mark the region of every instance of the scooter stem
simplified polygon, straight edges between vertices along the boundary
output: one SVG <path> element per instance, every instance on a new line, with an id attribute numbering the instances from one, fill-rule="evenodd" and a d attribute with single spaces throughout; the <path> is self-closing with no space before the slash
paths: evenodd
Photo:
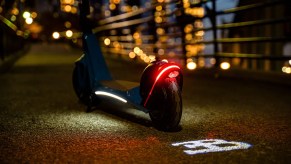
<path id="1" fill-rule="evenodd" d="M 88 70 L 90 74 L 91 80 L 91 88 L 95 88 L 94 87 L 98 81 L 107 80 L 112 80 L 112 78 L 110 72 L 108 68 L 101 50 L 101 48 L 98 41 L 97 41 L 96 37 L 92 32 L 92 28 L 90 24 L 89 20 L 87 17 L 88 14 L 90 14 L 89 5 L 89 0 L 81 0 L 79 6 L 80 4 L 80 21 L 83 33 L 82 35 L 84 56 L 88 65 Z"/>

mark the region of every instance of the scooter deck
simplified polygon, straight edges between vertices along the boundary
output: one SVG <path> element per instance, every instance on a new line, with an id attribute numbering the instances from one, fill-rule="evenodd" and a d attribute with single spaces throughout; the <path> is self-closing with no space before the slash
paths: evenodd
<path id="1" fill-rule="evenodd" d="M 136 82 L 127 81 L 121 80 L 112 80 L 108 81 L 100 81 L 101 85 L 117 90 L 122 91 L 128 91 L 134 88 L 139 86 L 140 84 Z"/>

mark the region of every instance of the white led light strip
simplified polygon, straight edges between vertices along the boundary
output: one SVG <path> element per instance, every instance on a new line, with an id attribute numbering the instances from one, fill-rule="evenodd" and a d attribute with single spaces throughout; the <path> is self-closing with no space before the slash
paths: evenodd
<path id="1" fill-rule="evenodd" d="M 100 91 L 95 91 L 95 94 L 98 95 L 102 95 L 114 98 L 115 99 L 116 99 L 125 103 L 127 103 L 127 100 L 124 99 L 118 96 L 108 92 Z"/>

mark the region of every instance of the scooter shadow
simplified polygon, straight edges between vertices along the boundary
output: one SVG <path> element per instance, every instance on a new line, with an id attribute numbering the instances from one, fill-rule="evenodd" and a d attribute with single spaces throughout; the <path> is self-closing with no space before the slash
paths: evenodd
<path id="1" fill-rule="evenodd" d="M 138 110 L 132 106 L 130 105 L 119 102 L 116 102 L 106 98 L 103 98 L 99 100 L 98 104 L 96 104 L 85 112 L 90 113 L 98 110 L 111 115 L 116 116 L 119 118 L 147 127 L 153 127 L 160 131 L 171 132 L 178 132 L 182 130 L 182 128 L 183 127 L 179 126 L 175 129 L 170 130 L 166 131 L 161 129 L 156 128 L 150 119 L 149 115 L 143 112 Z"/>

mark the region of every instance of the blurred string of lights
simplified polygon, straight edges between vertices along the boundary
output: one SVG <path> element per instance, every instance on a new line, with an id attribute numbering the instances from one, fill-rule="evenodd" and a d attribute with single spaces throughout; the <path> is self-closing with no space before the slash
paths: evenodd
<path id="1" fill-rule="evenodd" d="M 176 4 L 168 0 L 157 0 L 152 3 L 148 3 L 144 6 L 149 7 L 153 6 L 154 12 L 154 20 L 157 27 L 155 33 L 157 40 L 149 45 L 149 40 L 153 39 L 155 36 L 144 35 L 141 30 L 132 31 L 132 29 L 122 29 L 123 36 L 116 36 L 118 30 L 111 30 L 108 36 L 103 37 L 104 44 L 106 45 L 107 52 L 123 54 L 128 54 L 129 57 L 133 59 L 139 57 L 146 62 L 152 61 L 154 55 L 160 58 L 183 59 L 183 51 L 182 46 L 185 46 L 187 59 L 187 68 L 192 70 L 204 66 L 204 59 L 201 58 L 197 61 L 194 57 L 203 51 L 205 47 L 205 45 L 201 43 L 196 45 L 196 42 L 203 40 L 204 31 L 195 31 L 196 28 L 203 28 L 203 23 L 201 19 L 204 15 L 204 11 L 203 7 L 191 7 L 191 4 L 199 3 L 199 0 L 194 1 L 184 0 L 182 1 L 185 14 L 198 18 L 193 22 L 186 25 L 184 29 L 185 35 L 182 37 L 181 30 L 177 25 L 172 27 L 170 26 L 164 27 L 164 24 L 177 21 L 175 12 L 176 8 Z M 120 0 L 116 1 L 110 0 L 107 8 L 103 5 L 104 16 L 108 17 L 112 16 L 112 11 L 117 10 L 117 6 L 122 2 Z M 138 10 L 138 6 L 123 5 L 121 8 L 122 12 L 132 12 Z M 182 45 L 182 39 L 186 39 L 186 44 Z M 132 47 L 132 51 L 127 51 L 128 47 Z M 134 51 L 136 47 L 142 50 L 140 51 Z M 156 48 L 156 52 L 152 52 L 154 48 Z M 141 49 L 140 46 L 144 47 Z"/>
<path id="2" fill-rule="evenodd" d="M 62 31 L 54 31 L 52 34 L 52 38 L 57 40 L 64 37 L 65 38 L 70 39 L 75 43 L 77 43 L 79 38 L 81 37 L 82 33 L 76 30 L 73 30 L 72 28 L 72 24 L 70 21 L 66 21 L 65 23 L 64 21 L 64 27 L 68 30 Z M 76 0 L 59 0 L 60 2 L 60 8 L 61 12 L 72 14 L 78 14 L 78 1 Z M 90 7 L 90 12 L 92 12 L 93 8 L 94 7 Z"/>
<path id="3" fill-rule="evenodd" d="M 109 30 L 105 36 L 101 38 L 104 43 L 105 47 L 103 47 L 103 50 L 109 53 L 123 55 L 121 56 L 126 56 L 131 59 L 139 59 L 144 62 L 148 63 L 155 60 L 155 55 L 153 55 L 152 51 L 154 44 L 150 42 L 153 38 L 153 36 L 149 34 L 143 34 L 144 26 L 146 24 L 141 24 L 133 28 L 128 27 L 117 29 L 113 29 Z M 110 0 L 107 5 L 106 3 L 102 6 L 102 10 L 104 15 L 104 17 L 108 17 L 113 16 L 114 12 L 123 13 L 132 13 L 137 12 L 142 14 L 143 11 L 147 10 L 146 8 L 151 6 L 150 2 L 146 2 L 144 8 L 134 3 L 131 5 L 126 3 L 122 0 Z"/>
<path id="4" fill-rule="evenodd" d="M 64 37 L 68 39 L 73 39 L 71 40 L 75 43 L 77 42 L 77 38 L 79 38 L 81 37 L 81 33 L 75 30 L 71 30 L 72 24 L 70 21 L 66 21 L 64 24 L 64 25 L 67 30 L 65 31 L 54 31 L 52 34 L 52 38 L 57 40 L 63 37 Z M 78 12 L 78 1 L 76 0 L 60 0 L 60 10 L 63 12 L 73 14 L 77 14 Z M 91 6 L 90 10 L 94 9 Z"/>
<path id="5" fill-rule="evenodd" d="M 288 62 L 285 62 L 284 66 L 282 68 L 282 72 L 287 74 L 291 74 L 291 60 L 288 60 Z"/>
<path id="6" fill-rule="evenodd" d="M 182 0 L 182 9 L 186 14 L 196 18 L 195 21 L 188 24 L 183 29 L 180 29 L 179 24 L 172 26 L 164 26 L 164 24 L 176 22 L 177 24 L 176 11 L 177 7 L 175 1 L 165 0 L 156 0 L 151 3 L 147 2 L 142 6 L 126 4 L 123 0 L 111 0 L 101 6 L 104 17 L 110 19 L 123 13 L 130 13 L 142 11 L 142 9 L 152 8 L 154 15 L 153 19 L 156 25 L 155 36 L 142 32 L 148 29 L 148 27 L 141 27 L 145 24 L 138 25 L 134 28 L 129 28 L 111 29 L 101 38 L 105 46 L 104 50 L 109 53 L 119 54 L 134 59 L 138 58 L 147 63 L 155 60 L 155 57 L 164 58 L 175 60 L 179 60 L 183 59 L 183 46 L 185 46 L 187 61 L 186 59 L 187 69 L 193 70 L 199 67 L 205 67 L 205 58 L 194 58 L 199 54 L 203 52 L 205 45 L 201 43 L 196 43 L 203 40 L 204 32 L 203 30 L 196 31 L 199 28 L 203 28 L 203 23 L 201 19 L 205 16 L 204 7 L 190 7 L 194 4 L 200 3 L 200 0 Z M 227 69 L 231 66 L 224 63 L 221 66 L 222 69 Z M 215 63 L 215 59 L 213 57 L 210 62 L 213 66 Z M 182 44 L 183 39 L 186 40 L 186 44 Z M 118 15 L 113 13 L 117 11 Z M 184 34 L 183 36 L 181 30 L 183 30 Z"/>
<path id="7" fill-rule="evenodd" d="M 186 55 L 187 60 L 186 61 L 186 65 L 189 70 L 193 70 L 197 68 L 198 67 L 204 67 L 205 65 L 205 59 L 203 58 L 196 58 L 197 55 L 203 53 L 204 49 L 205 49 L 205 45 L 201 43 L 197 44 L 197 42 L 202 41 L 204 38 L 204 31 L 202 30 L 197 31 L 197 29 L 202 28 L 203 28 L 203 24 L 202 19 L 205 15 L 204 10 L 204 8 L 200 6 L 196 6 L 192 7 L 190 6 L 197 4 L 201 2 L 201 0 L 183 0 L 183 11 L 185 15 L 191 16 L 195 18 L 194 22 L 185 25 L 183 31 L 185 35 L 184 35 Z"/>
<path id="8" fill-rule="evenodd" d="M 151 2 L 145 2 L 144 6 L 132 5 L 126 4 L 124 0 L 110 0 L 102 5 L 102 12 L 105 18 L 111 18 L 115 16 L 113 12 L 117 12 L 120 14 L 146 11 L 153 8 L 154 14 L 153 18 L 157 27 L 155 31 L 156 41 L 154 41 L 155 36 L 148 34 L 144 34 L 143 31 L 147 31 L 148 27 L 142 27 L 146 25 L 144 24 L 137 25 L 136 28 L 127 28 L 113 29 L 109 30 L 105 36 L 101 37 L 104 47 L 102 49 L 108 53 L 119 54 L 123 56 L 127 56 L 131 59 L 139 59 L 147 63 L 154 61 L 157 56 L 162 59 L 165 58 L 174 60 L 183 58 L 183 51 L 182 46 L 185 46 L 187 61 L 186 59 L 187 68 L 192 71 L 198 67 L 204 67 L 205 59 L 201 58 L 196 59 L 197 54 L 202 53 L 205 47 L 205 45 L 201 43 L 195 43 L 203 40 L 204 32 L 195 30 L 203 27 L 203 23 L 201 19 L 204 15 L 204 7 L 190 7 L 194 4 L 200 3 L 200 0 L 182 0 L 183 7 L 182 8 L 185 12 L 185 14 L 197 18 L 194 22 L 188 24 L 182 29 L 178 26 L 163 27 L 163 24 L 177 21 L 175 12 L 176 8 L 176 4 L 169 0 L 155 0 Z M 60 32 L 53 32 L 52 36 L 55 40 L 64 37 L 71 39 L 75 42 L 81 36 L 81 32 L 74 32 L 71 30 Z M 70 8 L 76 7 L 76 1 L 72 0 L 61 0 L 61 10 L 64 12 L 71 12 Z M 221 69 L 228 69 L 227 64 L 223 63 L 221 65 Z M 94 6 L 90 7 L 91 17 L 94 11 Z M 215 58 L 210 59 L 212 65 L 215 63 Z M 182 39 L 186 39 L 186 44 L 182 45 Z M 184 30 L 185 36 L 182 35 L 181 30 Z M 71 25 L 68 21 L 66 27 Z M 156 52 L 153 51 L 156 47 Z"/>
<path id="9" fill-rule="evenodd" d="M 21 0 L 15 1 L 11 4 L 7 6 L 6 4 L 7 2 L 3 0 L 0 4 L 0 20 L 10 28 L 14 31 L 15 31 L 16 35 L 26 38 L 28 37 L 31 31 L 31 29 L 30 28 L 35 18 L 37 17 L 37 13 L 35 12 L 31 12 L 24 10 L 24 6 L 25 0 Z"/>
<path id="10" fill-rule="evenodd" d="M 140 1 L 129 4 L 129 1 L 121 0 L 110 0 L 101 2 L 98 11 L 94 5 L 90 6 L 90 16 L 93 20 L 97 15 L 103 18 L 100 22 L 100 28 L 99 26 L 94 29 L 96 33 L 101 34 L 100 40 L 102 43 L 102 50 L 110 54 L 118 54 L 118 56 L 126 57 L 134 60 L 138 59 L 148 63 L 152 61 L 157 57 L 163 59 L 181 60 L 185 61 L 186 67 L 190 70 L 194 70 L 198 68 L 213 67 L 216 62 L 215 58 L 209 56 L 204 57 L 205 43 L 203 43 L 205 32 L 205 28 L 202 20 L 205 16 L 205 11 L 203 6 L 199 4 L 203 0 L 182 0 L 178 1 L 170 0 L 156 0 L 140 2 Z M 65 37 L 76 42 L 81 35 L 81 33 L 76 31 L 70 30 L 70 22 L 67 22 L 65 26 L 69 29 L 66 31 L 55 33 L 56 38 Z M 132 26 L 130 21 L 135 21 L 139 19 L 147 17 L 151 11 L 152 20 L 156 23 L 152 26 L 155 28 L 154 33 L 149 33 L 146 31 L 153 27 L 143 22 Z M 238 58 L 229 59 L 227 58 L 222 58 L 218 66 L 223 70 L 229 70 L 232 66 L 235 68 Z M 194 18 L 192 22 L 185 24 L 182 29 L 177 20 L 177 11 L 182 11 L 184 15 Z M 74 13 L 66 6 L 70 5 L 72 9 L 77 6 L 75 0 L 61 0 L 62 4 L 61 7 L 64 12 Z M 288 61 L 282 68 L 282 72 L 287 73 L 291 73 L 291 61 Z M 118 17 L 122 17 L 124 14 L 135 15 L 135 18 L 118 19 Z M 129 26 L 119 25 L 122 23 L 129 23 Z M 180 2 L 180 7 L 177 7 L 177 2 Z M 111 25 L 116 27 L 109 28 Z M 147 20 L 151 22 L 151 18 Z"/>
<path id="11" fill-rule="evenodd" d="M 173 51 L 166 52 L 167 45 L 174 46 L 175 42 L 176 41 L 180 42 L 176 46 L 181 44 L 181 38 L 171 38 L 165 35 L 165 30 L 162 28 L 157 28 L 154 34 L 150 34 L 145 31 L 153 27 L 149 27 L 144 24 L 139 25 L 141 26 L 136 26 L 136 28 L 127 28 L 121 29 L 122 36 L 116 36 L 118 30 L 115 29 L 110 31 L 108 36 L 103 37 L 104 43 L 106 46 L 106 52 L 128 55 L 129 58 L 134 59 L 138 58 L 147 63 L 154 61 L 157 55 L 160 58 L 165 58 L 170 56 L 174 58 L 177 52 Z M 121 12 L 128 12 L 126 13 L 135 12 L 146 11 L 151 8 L 154 12 L 154 16 L 153 18 L 157 25 L 167 21 L 166 12 L 171 12 L 171 9 L 174 9 L 174 3 L 170 3 L 170 1 L 159 0 L 152 3 L 146 2 L 144 6 L 132 5 L 124 5 L 120 7 Z M 110 2 L 109 8 L 103 7 L 105 17 L 111 16 L 111 14 L 117 7 L 110 7 L 111 6 L 120 4 L 123 1 L 110 1 Z M 157 40 L 155 42 L 155 36 L 157 36 Z M 153 49 L 157 48 L 156 53 Z M 162 10 L 164 6 L 166 10 Z M 172 31 L 176 30 L 174 27 Z M 169 55 L 164 55 L 167 53 Z M 183 53 L 178 53 L 181 55 Z"/>
<path id="12" fill-rule="evenodd" d="M 74 0 L 60 0 L 60 5 L 61 3 L 60 8 L 61 6 L 61 11 L 68 13 L 77 14 L 78 10 L 78 2 Z"/>

